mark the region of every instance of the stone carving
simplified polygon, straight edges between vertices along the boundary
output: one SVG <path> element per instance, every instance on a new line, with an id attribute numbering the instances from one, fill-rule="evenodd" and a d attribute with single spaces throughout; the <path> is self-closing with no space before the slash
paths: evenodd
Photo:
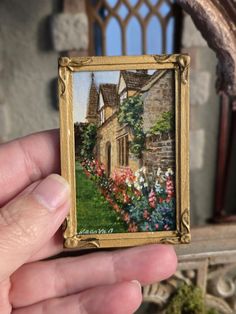
<path id="1" fill-rule="evenodd" d="M 143 302 L 154 303 L 158 313 L 164 313 L 169 301 L 182 282 L 188 285 L 198 285 L 204 292 L 206 284 L 205 304 L 207 308 L 212 308 L 216 310 L 221 314 L 226 314 L 235 313 L 236 307 L 236 263 L 231 264 L 209 265 L 205 268 L 202 261 L 198 262 L 196 261 L 192 263 L 188 262 L 180 263 L 178 271 L 168 280 L 161 283 L 157 283 L 143 288 Z M 204 280 L 199 280 L 202 275 L 204 275 Z M 157 313 L 156 311 L 152 313 Z M 205 260 L 206 264 L 207 260 Z"/>
<path id="2" fill-rule="evenodd" d="M 236 39 L 236 28 L 235 24 L 236 16 L 235 0 L 227 0 L 223 1 L 215 0 L 211 0 L 207 1 L 203 0 L 197 0 L 193 1 L 189 0 L 176 0 L 183 8 L 186 12 L 190 14 L 196 26 L 200 31 L 202 35 L 206 40 L 210 48 L 214 50 L 219 60 L 217 71 L 218 76 L 217 87 L 218 91 L 223 91 L 230 95 L 236 95 Z"/>

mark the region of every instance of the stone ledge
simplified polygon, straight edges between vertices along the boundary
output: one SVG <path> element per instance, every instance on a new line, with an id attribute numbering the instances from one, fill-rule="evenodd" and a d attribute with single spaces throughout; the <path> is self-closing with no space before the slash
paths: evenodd
<path id="1" fill-rule="evenodd" d="M 229 225 L 228 223 L 224 225 L 209 225 L 202 227 L 192 228 L 191 232 L 192 240 L 190 244 L 186 245 L 176 245 L 176 252 L 179 257 L 179 261 L 183 261 L 197 259 L 208 258 L 210 263 L 213 264 L 220 263 L 223 259 L 224 261 L 227 259 L 231 262 L 236 262 L 236 224 Z"/>
<path id="2" fill-rule="evenodd" d="M 57 51 L 82 50 L 88 49 L 88 20 L 86 14 L 81 12 L 76 14 L 65 13 L 54 15 L 52 19 L 52 33 L 54 49 Z"/>

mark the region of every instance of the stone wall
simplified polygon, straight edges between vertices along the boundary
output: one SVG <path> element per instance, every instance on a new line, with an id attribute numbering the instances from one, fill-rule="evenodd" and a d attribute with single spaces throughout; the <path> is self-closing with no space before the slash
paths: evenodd
<path id="1" fill-rule="evenodd" d="M 0 3 L 0 46 L 2 51 L 0 63 L 2 64 L 2 70 L 0 76 L 0 89 L 2 90 L 0 104 L 0 140 L 2 141 L 25 135 L 32 132 L 58 127 L 58 111 L 55 109 L 57 105 L 57 65 L 58 53 L 53 50 L 50 37 L 50 16 L 57 11 L 57 1 L 53 1 L 41 0 L 43 1 L 29 0 L 20 1 L 14 0 L 2 0 Z"/>
<path id="2" fill-rule="evenodd" d="M 155 123 L 162 113 L 169 110 L 174 110 L 174 100 L 175 96 L 174 81 L 174 70 L 168 70 L 150 89 L 150 90 L 143 95 L 144 101 L 144 105 L 143 124 L 144 132 L 148 132 Z"/>
<path id="3" fill-rule="evenodd" d="M 164 171 L 166 171 L 170 167 L 173 171 L 175 168 L 175 144 L 174 135 L 170 133 L 165 133 L 161 135 L 153 135 L 146 138 L 146 150 L 143 154 L 143 165 L 147 168 L 149 173 L 155 173 L 159 167 Z"/>
<path id="4" fill-rule="evenodd" d="M 117 152 L 116 139 L 116 132 L 119 126 L 117 118 L 117 115 L 115 114 L 101 126 L 98 129 L 97 138 L 96 153 L 99 161 L 105 165 L 106 167 L 107 165 L 107 158 L 106 153 L 107 143 L 109 142 L 111 145 L 111 174 L 117 166 L 118 160 Z"/>

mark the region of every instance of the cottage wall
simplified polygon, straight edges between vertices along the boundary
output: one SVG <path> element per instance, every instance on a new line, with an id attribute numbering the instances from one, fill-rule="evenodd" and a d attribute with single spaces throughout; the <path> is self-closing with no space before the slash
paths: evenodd
<path id="1" fill-rule="evenodd" d="M 148 136 L 146 140 L 146 150 L 143 154 L 143 165 L 147 167 L 149 173 L 150 172 L 156 172 L 159 167 L 164 171 L 165 171 L 169 168 L 174 169 L 175 167 L 175 144 L 174 135 L 169 132 L 161 135 L 156 135 Z"/>
<path id="2" fill-rule="evenodd" d="M 118 160 L 116 142 L 116 131 L 119 126 L 118 124 L 117 115 L 115 115 L 108 120 L 99 128 L 98 127 L 97 140 L 97 159 L 107 167 L 107 145 L 110 141 L 111 147 L 111 174 L 117 166 Z"/>
<path id="3" fill-rule="evenodd" d="M 144 107 L 143 122 L 144 132 L 148 132 L 153 125 L 154 125 L 163 112 L 173 109 L 174 110 L 175 89 L 174 88 L 174 70 L 169 70 L 151 87 L 149 91 L 143 94 L 144 103 Z"/>

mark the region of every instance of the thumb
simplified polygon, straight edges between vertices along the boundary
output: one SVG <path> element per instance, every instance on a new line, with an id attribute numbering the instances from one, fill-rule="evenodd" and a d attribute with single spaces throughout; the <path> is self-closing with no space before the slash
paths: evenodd
<path id="1" fill-rule="evenodd" d="M 53 174 L 44 179 L 36 186 L 31 186 L 24 192 L 1 209 L 0 210 L 0 282 L 9 276 L 18 268 L 23 264 L 45 244 L 53 235 L 60 226 L 64 219 L 68 211 L 70 202 L 70 189 L 68 183 L 59 175 Z"/>

